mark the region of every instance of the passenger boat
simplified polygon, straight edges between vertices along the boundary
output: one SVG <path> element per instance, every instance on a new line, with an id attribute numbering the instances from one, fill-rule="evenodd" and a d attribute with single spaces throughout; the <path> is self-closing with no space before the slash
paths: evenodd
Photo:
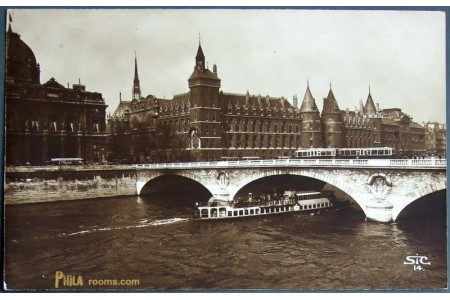
<path id="1" fill-rule="evenodd" d="M 330 200 L 331 195 L 326 195 L 320 192 L 312 191 L 285 191 L 281 198 L 271 195 L 255 197 L 250 192 L 248 199 L 241 201 L 228 201 L 211 198 L 206 205 L 201 206 L 197 205 L 196 218 L 202 220 L 207 220 L 237 218 L 256 216 L 307 211 L 307 212 L 332 208 L 334 203 Z"/>

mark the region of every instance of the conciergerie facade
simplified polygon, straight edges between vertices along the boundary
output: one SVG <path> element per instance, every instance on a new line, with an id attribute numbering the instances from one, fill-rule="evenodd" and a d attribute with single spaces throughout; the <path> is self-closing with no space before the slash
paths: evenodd
<path id="1" fill-rule="evenodd" d="M 445 156 L 446 134 L 445 125 L 437 124 L 433 131 L 429 124 L 423 126 L 415 122 L 398 108 L 382 109 L 375 105 L 370 90 L 365 105 L 361 102 L 359 109 L 352 111 L 339 109 L 338 103 L 331 87 L 320 112 L 308 84 L 301 105 L 295 95 L 291 104 L 286 98 L 251 94 L 247 91 L 241 94 L 222 92 L 218 69 L 214 64 L 212 71 L 207 67 L 203 49 L 199 43 L 195 58 L 193 71 L 188 79 L 187 92 L 168 99 L 158 98 L 152 95 L 142 96 L 136 59 L 131 101 L 121 101 L 114 113 L 106 118 L 106 103 L 101 93 L 86 91 L 85 86 L 80 83 L 65 87 L 52 78 L 42 85 L 40 81 L 40 67 L 32 50 L 9 25 L 6 44 L 6 93 L 5 148 L 7 165 L 42 165 L 54 158 L 81 157 L 88 163 L 99 163 L 109 161 L 136 163 L 140 162 L 203 161 L 217 160 L 223 157 L 251 157 L 268 158 L 292 155 L 297 148 L 324 147 L 370 147 L 385 146 L 395 148 L 400 155 L 432 154 Z"/>
<path id="2" fill-rule="evenodd" d="M 353 111 L 341 110 L 331 87 L 320 111 L 308 85 L 300 106 L 295 94 L 291 105 L 287 99 L 246 93 L 230 93 L 222 91 L 218 68 L 214 65 L 212 71 L 208 69 L 202 47 L 199 43 L 192 74 L 188 79 L 188 90 L 185 94 L 176 95 L 171 99 L 161 99 L 151 95 L 142 97 L 136 58 L 132 97 L 131 101 L 121 101 L 113 114 L 107 118 L 111 137 L 112 152 L 116 159 L 125 159 L 133 162 L 190 161 L 206 161 L 217 160 L 223 157 L 253 157 L 268 158 L 292 155 L 297 148 L 323 147 L 392 147 L 401 155 L 446 154 L 433 152 L 425 146 L 427 130 L 398 108 L 382 109 L 375 103 L 369 90 L 366 102 Z M 121 151 L 113 151 L 121 147 Z"/>

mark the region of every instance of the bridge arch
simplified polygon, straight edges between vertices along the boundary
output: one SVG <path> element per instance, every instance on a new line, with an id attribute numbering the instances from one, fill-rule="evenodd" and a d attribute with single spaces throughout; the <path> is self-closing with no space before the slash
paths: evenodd
<path id="1" fill-rule="evenodd" d="M 212 195 L 213 191 L 202 183 L 200 177 L 188 172 L 184 174 L 177 174 L 162 172 L 152 172 L 151 176 L 146 176 L 137 181 L 136 188 L 137 186 L 137 194 L 140 195 L 145 194 L 148 190 L 149 185 L 156 182 L 157 180 L 161 180 L 166 177 L 168 178 L 173 177 L 177 177 L 181 179 L 187 179 L 186 183 L 190 181 L 196 185 L 205 189 Z M 174 187 L 172 181 L 171 189 L 177 189 L 181 187 L 179 186 L 178 187 L 176 182 Z M 184 184 L 182 187 L 185 187 Z"/>
<path id="2" fill-rule="evenodd" d="M 367 216 L 366 207 L 363 202 L 368 199 L 362 197 L 353 190 L 347 180 L 343 179 L 347 176 L 336 176 L 336 170 L 324 169 L 291 169 L 287 168 L 285 169 L 267 169 L 259 170 L 261 169 L 246 170 L 245 176 L 240 176 L 240 180 L 236 182 L 236 184 L 228 187 L 229 194 L 229 198 L 232 199 L 236 196 L 239 191 L 249 184 L 263 178 L 272 176 L 289 175 L 309 178 L 317 180 L 330 185 L 340 190 L 350 196 L 364 212 Z"/>
<path id="3" fill-rule="evenodd" d="M 442 219 L 447 219 L 446 190 L 440 190 L 429 194 L 428 194 L 413 201 L 401 210 L 396 219 L 397 222 L 413 218 L 415 219 L 419 216 L 428 219 L 432 220 L 432 222 Z"/>
<path id="4" fill-rule="evenodd" d="M 404 209 L 411 205 L 413 203 L 420 200 L 424 197 L 426 197 L 434 193 L 446 190 L 447 188 L 447 184 L 446 180 L 440 180 L 435 182 L 434 182 L 423 187 L 411 193 L 402 199 L 398 199 L 393 208 L 392 217 L 393 221 L 396 221 Z"/>

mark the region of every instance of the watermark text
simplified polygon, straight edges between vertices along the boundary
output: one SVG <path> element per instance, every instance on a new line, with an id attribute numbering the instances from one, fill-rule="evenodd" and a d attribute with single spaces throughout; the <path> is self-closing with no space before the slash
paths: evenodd
<path id="1" fill-rule="evenodd" d="M 82 275 L 66 274 L 61 271 L 55 271 L 55 288 L 66 288 L 85 287 L 89 286 L 106 287 L 118 287 L 120 286 L 125 287 L 140 286 L 140 280 L 138 279 L 85 279 Z"/>
<path id="2" fill-rule="evenodd" d="M 403 264 L 408 265 L 412 265 L 414 271 L 420 271 L 424 270 L 424 265 L 431 265 L 431 262 L 428 261 L 428 257 L 426 256 L 415 254 L 417 255 L 407 256 L 406 256 L 405 260 L 403 263 Z"/>

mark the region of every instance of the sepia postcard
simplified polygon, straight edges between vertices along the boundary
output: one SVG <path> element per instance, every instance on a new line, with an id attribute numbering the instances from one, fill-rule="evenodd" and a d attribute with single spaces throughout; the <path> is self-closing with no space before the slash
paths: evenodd
<path id="1" fill-rule="evenodd" d="M 417 291 L 448 291 L 446 135 L 446 9 L 400 9 L 267 7 L 201 8 L 18 8 L 4 9 L 5 96 L 4 143 L 4 291 L 15 292 L 148 291 L 200 292 Z"/>

